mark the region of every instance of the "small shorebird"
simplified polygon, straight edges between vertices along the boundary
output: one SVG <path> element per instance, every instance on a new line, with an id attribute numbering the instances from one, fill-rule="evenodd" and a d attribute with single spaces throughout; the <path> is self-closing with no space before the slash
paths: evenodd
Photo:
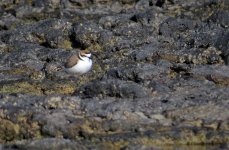
<path id="1" fill-rule="evenodd" d="M 70 73 L 75 73 L 82 74 L 86 73 L 91 70 L 92 64 L 92 54 L 90 52 L 86 51 L 81 51 L 77 54 L 75 54 L 71 56 L 68 60 L 65 65 L 66 71 Z"/>

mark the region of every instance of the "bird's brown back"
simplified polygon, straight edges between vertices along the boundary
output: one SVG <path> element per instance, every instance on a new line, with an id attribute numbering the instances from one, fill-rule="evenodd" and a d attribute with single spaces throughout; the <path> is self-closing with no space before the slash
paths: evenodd
<path id="1" fill-rule="evenodd" d="M 77 55 L 78 54 L 75 54 L 71 56 L 68 60 L 65 65 L 66 68 L 70 68 L 74 66 L 76 63 L 77 65 L 77 63 L 79 59 Z"/>

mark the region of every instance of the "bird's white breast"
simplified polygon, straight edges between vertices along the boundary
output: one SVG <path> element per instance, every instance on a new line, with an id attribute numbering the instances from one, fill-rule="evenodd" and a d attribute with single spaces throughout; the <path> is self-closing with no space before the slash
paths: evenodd
<path id="1" fill-rule="evenodd" d="M 72 67 L 67 69 L 68 72 L 74 73 L 78 73 L 82 74 L 86 73 L 91 69 L 92 65 L 92 60 L 88 58 L 84 58 L 83 60 L 79 60 L 77 64 Z"/>

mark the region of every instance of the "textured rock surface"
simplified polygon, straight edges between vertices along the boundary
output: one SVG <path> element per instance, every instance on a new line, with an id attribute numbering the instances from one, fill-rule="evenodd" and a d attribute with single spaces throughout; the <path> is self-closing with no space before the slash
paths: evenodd
<path id="1" fill-rule="evenodd" d="M 229 58 L 229 0 L 207 0 L 203 1 L 193 0 L 184 1 L 180 0 L 73 0 L 16 0 L 2 0 L 0 4 L 0 141 L 0 149 L 76 149 L 139 149 L 213 149 L 228 149 L 229 137 L 229 70 L 228 66 Z M 93 54 L 93 69 L 88 73 L 82 76 L 65 73 L 64 64 L 69 56 L 80 50 L 90 50 Z"/>

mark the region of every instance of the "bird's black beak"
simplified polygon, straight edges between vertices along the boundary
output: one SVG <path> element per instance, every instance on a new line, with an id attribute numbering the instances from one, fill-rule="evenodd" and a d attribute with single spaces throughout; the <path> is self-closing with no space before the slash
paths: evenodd
<path id="1" fill-rule="evenodd" d="M 89 58 L 89 59 L 93 59 L 93 55 L 92 54 Z"/>

